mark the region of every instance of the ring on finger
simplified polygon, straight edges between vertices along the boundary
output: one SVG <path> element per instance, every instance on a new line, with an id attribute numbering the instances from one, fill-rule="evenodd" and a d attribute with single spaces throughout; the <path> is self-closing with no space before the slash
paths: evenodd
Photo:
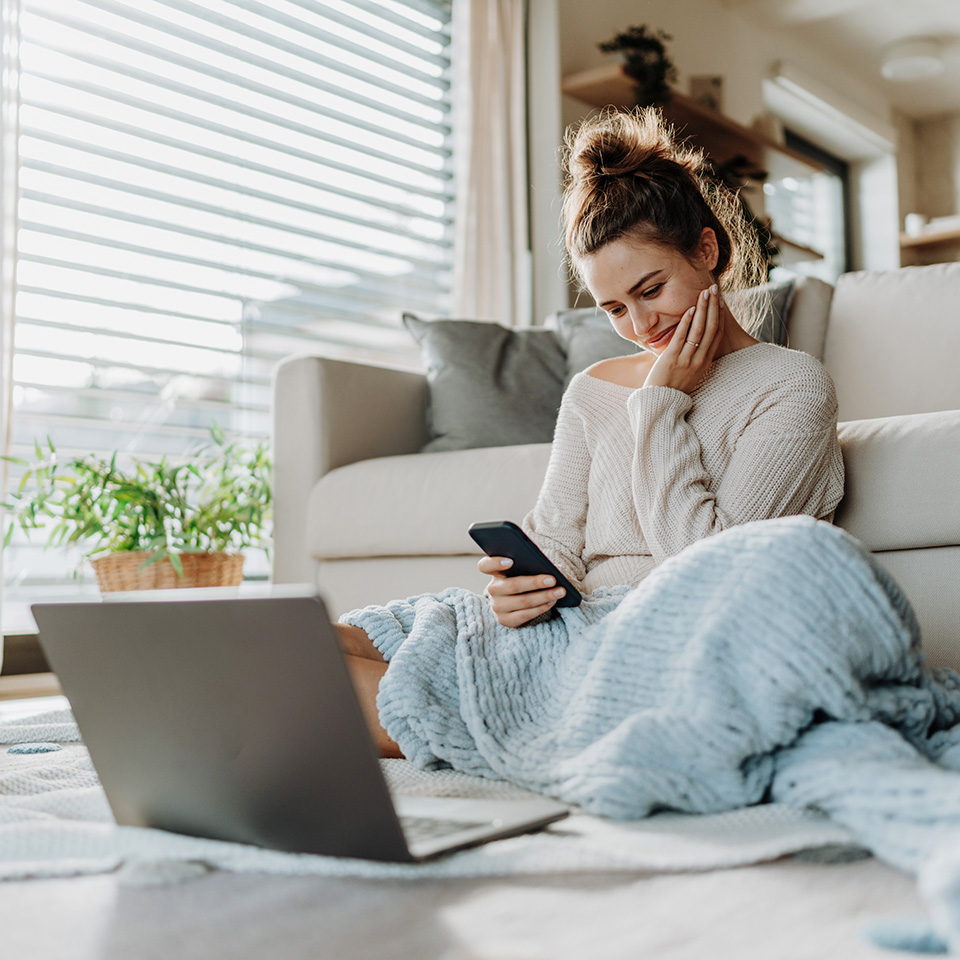
<path id="1" fill-rule="evenodd" d="M 699 346 L 700 345 L 700 341 L 695 341 L 685 340 L 685 343 L 690 344 L 695 346 Z"/>

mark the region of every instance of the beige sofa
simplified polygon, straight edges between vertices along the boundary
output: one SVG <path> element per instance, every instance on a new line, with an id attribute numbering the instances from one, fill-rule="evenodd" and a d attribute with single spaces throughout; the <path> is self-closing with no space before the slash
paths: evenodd
<path id="1" fill-rule="evenodd" d="M 521 519 L 534 502 L 547 464 L 549 443 L 418 454 L 427 439 L 425 375 L 319 357 L 295 356 L 277 366 L 274 388 L 275 529 L 274 582 L 318 582 L 333 613 L 456 585 L 482 590 L 485 580 L 475 568 L 479 553 L 465 531 L 473 520 Z M 930 661 L 960 667 L 960 263 L 846 274 L 833 287 L 808 278 L 797 282 L 787 318 L 791 346 L 820 358 L 836 381 L 847 484 L 835 521 L 866 544 L 899 581 L 917 611 Z"/>

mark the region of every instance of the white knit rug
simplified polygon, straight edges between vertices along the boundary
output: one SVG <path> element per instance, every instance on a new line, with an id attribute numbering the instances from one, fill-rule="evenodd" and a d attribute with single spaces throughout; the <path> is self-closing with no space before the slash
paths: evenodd
<path id="1" fill-rule="evenodd" d="M 250 872 L 375 877 L 472 877 L 554 873 L 628 871 L 698 871 L 757 863 L 806 850 L 857 846 L 848 832 L 819 815 L 772 803 L 711 816 L 664 814 L 625 824 L 576 813 L 542 832 L 498 841 L 424 864 L 408 865 L 284 853 L 239 844 L 189 837 L 157 830 L 117 826 L 69 710 L 0 723 L 0 820 L 0 879 L 65 876 L 134 868 L 143 882 L 173 882 L 210 869 Z M 469 797 L 518 797 L 526 793 L 511 785 L 449 772 L 425 773 L 406 761 L 383 761 L 384 771 L 396 794 Z M 60 751 L 27 755 L 8 752 L 12 744 L 61 743 Z"/>

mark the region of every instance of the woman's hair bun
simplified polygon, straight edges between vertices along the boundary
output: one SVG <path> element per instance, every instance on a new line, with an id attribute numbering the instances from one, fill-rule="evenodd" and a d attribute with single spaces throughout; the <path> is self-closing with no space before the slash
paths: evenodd
<path id="1" fill-rule="evenodd" d="M 654 173 L 663 163 L 674 164 L 693 177 L 704 163 L 701 151 L 677 145 L 672 128 L 665 123 L 656 110 L 625 112 L 609 108 L 599 116 L 586 120 L 568 136 L 567 173 L 573 179 L 590 180 L 600 177 L 642 176 L 646 173 Z"/>

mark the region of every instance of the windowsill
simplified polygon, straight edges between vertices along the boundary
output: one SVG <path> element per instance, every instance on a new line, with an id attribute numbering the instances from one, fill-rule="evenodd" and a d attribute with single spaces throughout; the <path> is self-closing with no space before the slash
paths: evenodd
<path id="1" fill-rule="evenodd" d="M 38 634 L 35 620 L 31 612 L 29 602 L 13 602 L 4 600 L 2 607 L 2 619 L 0 619 L 0 626 L 4 637 L 34 635 Z"/>
<path id="2" fill-rule="evenodd" d="M 49 600 L 64 599 L 62 595 L 38 596 L 30 601 L 4 601 L 2 611 L 2 624 L 4 643 L 0 680 L 28 675 L 39 676 L 48 675 L 49 665 L 38 640 L 38 629 L 30 608 L 30 603 L 39 600 Z M 232 590 L 241 595 L 256 595 L 272 589 L 267 580 L 249 578 Z M 93 590 L 67 599 L 93 595 L 99 596 L 99 591 Z"/>
<path id="3" fill-rule="evenodd" d="M 62 690 L 59 683 L 54 674 L 50 673 L 36 673 L 7 676 L 0 676 L 0 702 L 4 701 L 62 696 Z"/>

